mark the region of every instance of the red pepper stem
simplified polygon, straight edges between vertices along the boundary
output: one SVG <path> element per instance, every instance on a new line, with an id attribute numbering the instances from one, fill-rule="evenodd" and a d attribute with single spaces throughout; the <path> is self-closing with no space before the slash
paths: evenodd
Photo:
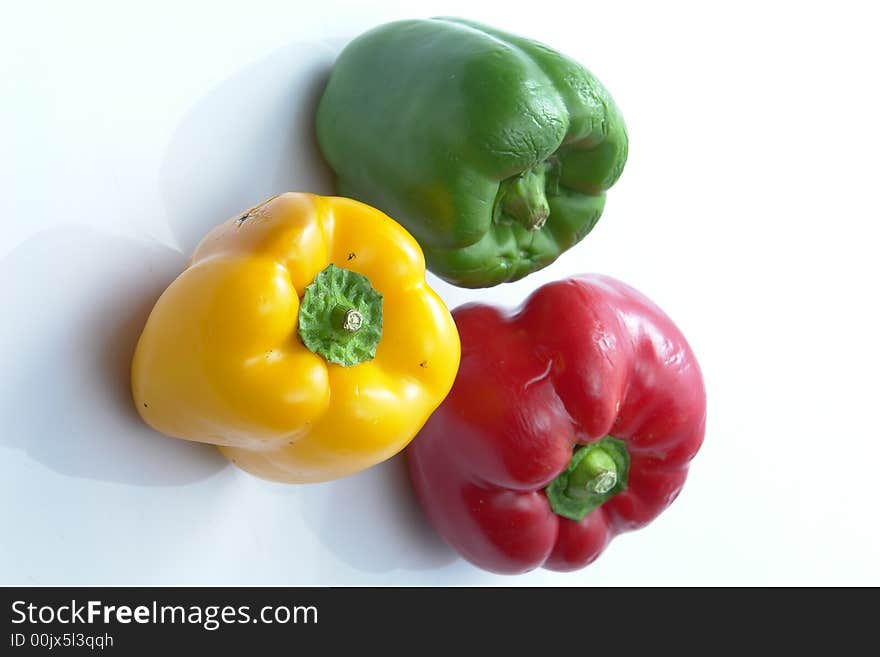
<path id="1" fill-rule="evenodd" d="M 568 465 L 544 490 L 552 510 L 558 515 L 575 521 L 579 521 L 617 494 L 626 489 L 630 461 L 628 449 L 622 440 L 607 436 L 598 441 L 576 448 Z"/>
<path id="2" fill-rule="evenodd" d="M 584 500 L 592 495 L 603 495 L 609 492 L 616 484 L 618 480 L 617 466 L 611 456 L 601 448 L 597 448 L 590 451 L 576 467 L 569 473 L 568 484 L 566 488 L 566 494 L 571 497 Z"/>

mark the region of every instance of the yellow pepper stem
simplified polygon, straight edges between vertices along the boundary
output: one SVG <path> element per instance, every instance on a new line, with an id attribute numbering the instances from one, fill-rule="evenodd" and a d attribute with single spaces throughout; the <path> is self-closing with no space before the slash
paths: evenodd
<path id="1" fill-rule="evenodd" d="M 373 359 L 382 333 L 382 296 L 372 286 L 365 276 L 331 264 L 319 273 L 306 289 L 299 311 L 299 334 L 304 344 L 309 350 L 322 356 L 329 362 L 348 367 Z"/>
<path id="2" fill-rule="evenodd" d="M 332 312 L 333 319 L 333 323 L 341 327 L 345 331 L 349 333 L 356 333 L 363 325 L 363 316 L 360 312 L 353 308 L 342 305 L 337 305 Z"/>

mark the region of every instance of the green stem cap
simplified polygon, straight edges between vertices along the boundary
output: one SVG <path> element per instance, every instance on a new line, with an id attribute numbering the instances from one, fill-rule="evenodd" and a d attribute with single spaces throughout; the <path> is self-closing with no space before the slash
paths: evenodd
<path id="1" fill-rule="evenodd" d="M 348 367 L 373 359 L 382 334 L 382 295 L 375 290 L 365 276 L 331 264 L 319 273 L 305 291 L 299 310 L 299 334 L 305 346 L 311 351 L 323 357 L 329 362 Z"/>
<path id="2" fill-rule="evenodd" d="M 623 441 L 608 436 L 598 441 L 576 449 L 567 468 L 544 489 L 552 509 L 556 514 L 578 522 L 613 496 L 626 489 L 630 459 L 628 451 Z"/>
<path id="3" fill-rule="evenodd" d="M 530 231 L 538 230 L 542 228 L 550 214 L 550 210 L 546 194 L 546 175 L 550 165 L 546 163 L 542 163 L 502 181 L 499 187 L 497 206 L 501 213 L 507 215 Z"/>

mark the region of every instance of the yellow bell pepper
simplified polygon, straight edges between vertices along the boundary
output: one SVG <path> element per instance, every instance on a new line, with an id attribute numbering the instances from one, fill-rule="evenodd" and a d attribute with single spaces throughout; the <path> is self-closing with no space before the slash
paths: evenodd
<path id="1" fill-rule="evenodd" d="M 351 199 L 289 193 L 274 197 L 215 228 L 201 241 L 184 272 L 167 288 L 154 307 L 139 340 L 132 365 L 133 398 L 143 421 L 162 433 L 182 439 L 215 444 L 232 461 L 249 472 L 271 480 L 298 483 L 327 481 L 358 472 L 402 451 L 449 392 L 458 369 L 461 343 L 447 307 L 426 283 L 424 257 L 417 243 L 401 226 L 379 211 Z"/>

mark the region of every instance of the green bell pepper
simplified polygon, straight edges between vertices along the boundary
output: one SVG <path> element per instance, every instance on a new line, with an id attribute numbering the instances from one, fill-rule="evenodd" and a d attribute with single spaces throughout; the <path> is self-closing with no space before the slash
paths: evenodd
<path id="1" fill-rule="evenodd" d="M 461 19 L 436 18 L 395 22 L 375 28 L 352 41 L 340 54 L 318 107 L 316 126 L 319 145 L 337 176 L 338 193 L 376 206 L 407 227 L 423 247 L 429 269 L 449 282 L 465 287 L 485 287 L 518 279 L 549 264 L 589 233 L 602 213 L 606 190 L 618 179 L 627 158 L 627 133 L 620 113 L 605 88 L 581 65 L 541 44 Z"/>

